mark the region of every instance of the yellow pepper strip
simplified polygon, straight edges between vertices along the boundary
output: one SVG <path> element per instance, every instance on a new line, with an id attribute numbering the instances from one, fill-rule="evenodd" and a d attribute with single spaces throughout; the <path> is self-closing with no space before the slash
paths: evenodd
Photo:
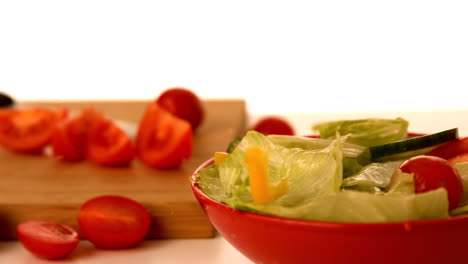
<path id="1" fill-rule="evenodd" d="M 216 165 L 220 165 L 228 156 L 229 158 L 229 154 L 225 152 L 215 152 L 214 155 L 214 164 Z"/>
<path id="2" fill-rule="evenodd" d="M 278 181 L 271 185 L 268 180 L 268 153 L 264 150 L 258 147 L 253 147 L 248 149 L 247 148 L 245 159 L 246 164 L 248 168 L 250 184 L 253 201 L 256 203 L 268 203 L 273 201 L 288 192 L 288 185 L 286 179 L 282 179 Z"/>
<path id="3" fill-rule="evenodd" d="M 271 202 L 271 198 L 269 194 L 268 187 L 268 153 L 262 149 L 257 147 L 253 147 L 246 150 L 245 160 L 249 173 L 250 184 L 253 201 L 256 203 L 266 203 Z"/>

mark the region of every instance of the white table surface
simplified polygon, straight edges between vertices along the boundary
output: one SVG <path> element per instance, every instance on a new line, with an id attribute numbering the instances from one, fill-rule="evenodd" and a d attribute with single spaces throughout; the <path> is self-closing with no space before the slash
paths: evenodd
<path id="1" fill-rule="evenodd" d="M 50 261 L 40 259 L 30 254 L 16 241 L 6 241 L 0 242 L 0 263 L 30 264 L 53 263 L 78 263 L 103 264 L 110 263 L 114 264 L 127 263 L 143 264 L 148 263 L 168 264 L 177 263 L 202 263 L 206 264 L 231 263 L 242 264 L 252 263 L 231 246 L 222 236 L 218 235 L 214 238 L 208 239 L 180 239 L 145 241 L 137 247 L 132 249 L 107 251 L 95 249 L 89 242 L 83 240 L 68 260 Z M 298 134 L 311 134 L 310 128 L 312 124 L 326 120 L 377 117 L 393 118 L 399 116 L 410 121 L 409 131 L 431 133 L 455 127 L 459 127 L 459 135 L 468 136 L 468 107 L 467 109 L 451 110 L 383 112 L 324 113 L 304 114 L 291 114 L 286 116 L 296 128 Z M 259 117 L 252 114 L 251 123 Z"/>
<path id="2" fill-rule="evenodd" d="M 148 264 L 152 263 L 159 264 L 188 264 L 193 263 L 216 264 L 220 263 L 233 264 L 247 264 L 252 263 L 242 255 L 220 236 L 208 239 L 178 239 L 145 241 L 136 247 L 131 249 L 119 250 L 99 250 L 87 241 L 82 241 L 70 257 L 64 260 L 56 261 L 43 260 L 34 256 L 26 251 L 19 242 L 0 242 L 0 263 L 5 264 L 9 263 L 19 264 L 68 263 L 79 264 L 83 263 L 90 264 L 104 264 L 108 263 L 117 264 Z"/>

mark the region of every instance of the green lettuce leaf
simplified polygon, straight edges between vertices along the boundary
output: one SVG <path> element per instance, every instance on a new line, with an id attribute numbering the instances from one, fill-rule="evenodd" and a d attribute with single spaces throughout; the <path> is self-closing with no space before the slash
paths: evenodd
<path id="1" fill-rule="evenodd" d="M 365 192 L 353 191 L 343 191 L 318 200 L 310 201 L 309 203 L 294 207 L 289 207 L 267 204 L 257 204 L 249 203 L 237 204 L 238 208 L 275 216 L 298 219 L 341 222 L 390 222 L 427 219 L 438 219 L 448 217 L 448 205 L 447 192 L 443 187 L 436 190 L 418 194 L 402 195 L 376 195 Z"/>
<path id="2" fill-rule="evenodd" d="M 228 158 L 221 164 L 217 168 L 217 174 L 220 180 L 216 182 L 210 178 L 216 177 L 215 172 L 200 172 L 200 181 L 208 180 L 210 184 L 214 183 L 220 185 L 216 187 L 206 187 L 208 196 L 219 198 L 226 198 L 221 201 L 230 204 L 234 204 L 238 201 L 251 202 L 251 197 L 248 176 L 248 171 L 244 159 L 246 150 L 251 147 L 260 147 L 266 150 L 269 156 L 268 165 L 268 176 L 270 182 L 274 182 L 282 178 L 286 178 L 288 182 L 289 192 L 273 202 L 279 204 L 287 206 L 295 206 L 307 202 L 311 200 L 318 199 L 339 191 L 342 181 L 342 165 L 343 155 L 342 150 L 345 138 L 341 138 L 331 142 L 327 147 L 320 149 L 306 150 L 299 148 L 289 148 L 275 143 L 268 137 L 255 131 L 249 131 Z M 216 191 L 221 192 L 221 194 L 215 194 Z"/>
<path id="3" fill-rule="evenodd" d="M 370 159 L 369 148 L 360 145 L 348 143 L 345 142 L 343 146 L 343 177 L 345 178 L 349 176 L 354 174 L 360 170 L 366 165 L 370 163 Z M 306 137 L 283 135 L 269 135 L 268 137 L 276 144 L 289 148 L 300 148 L 306 150 L 322 149 L 330 145 L 333 139 L 314 138 Z"/>
<path id="4" fill-rule="evenodd" d="M 316 138 L 296 136 L 284 135 L 268 135 L 267 137 L 272 140 L 273 143 L 290 148 L 300 148 L 306 150 L 311 150 L 322 149 L 327 147 L 334 141 L 331 139 Z M 363 156 L 368 155 L 368 148 L 360 145 L 352 144 L 348 143 L 344 143 L 343 148 L 343 155 L 346 157 L 354 157 L 354 158 Z"/>
<path id="5" fill-rule="evenodd" d="M 386 194 L 414 194 L 415 192 L 414 179 L 414 175 L 411 173 L 405 173 L 400 170 L 395 170 L 394 174 L 393 174 L 390 182 L 386 190 Z"/>
<path id="6" fill-rule="evenodd" d="M 318 131 L 321 138 L 334 138 L 338 132 L 341 135 L 346 135 L 350 134 L 351 136 L 348 142 L 365 146 L 372 146 L 384 144 L 403 139 L 407 136 L 407 133 L 409 122 L 401 118 L 392 119 L 372 118 L 367 119 L 345 120 L 326 122 L 317 124 L 312 127 L 312 131 Z"/>
<path id="7" fill-rule="evenodd" d="M 388 186 L 393 174 L 403 161 L 390 161 L 392 162 L 376 163 L 372 163 L 364 167 L 357 173 L 351 176 L 344 179 L 343 182 L 342 187 L 346 189 L 351 189 L 376 193 L 380 192 Z"/>
<path id="8" fill-rule="evenodd" d="M 219 179 L 218 170 L 217 166 L 212 166 L 199 171 L 198 176 L 195 180 L 199 185 L 202 191 L 209 196 L 214 199 L 218 201 L 224 201 L 227 197 L 226 193 L 223 191 L 222 186 Z"/>

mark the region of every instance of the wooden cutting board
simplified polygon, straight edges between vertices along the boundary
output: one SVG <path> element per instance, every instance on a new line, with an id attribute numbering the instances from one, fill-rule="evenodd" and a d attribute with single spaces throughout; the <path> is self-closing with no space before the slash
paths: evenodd
<path id="1" fill-rule="evenodd" d="M 213 237 L 216 233 L 192 193 L 189 178 L 196 168 L 213 155 L 214 151 L 225 151 L 230 141 L 243 133 L 246 125 L 246 110 L 245 102 L 241 100 L 204 100 L 206 114 L 204 122 L 194 135 L 194 150 L 191 159 L 178 169 L 168 170 L 159 170 L 147 167 L 135 159 L 129 167 L 123 168 L 102 167 L 86 161 L 75 163 L 69 163 L 53 159 L 52 157 L 17 154 L 0 149 L 0 240 L 16 239 L 15 228 L 18 223 L 30 219 L 56 221 L 67 224 L 78 229 L 77 218 L 80 206 L 90 198 L 107 194 L 122 195 L 137 200 L 146 206 L 152 214 L 153 224 L 147 239 L 178 238 L 200 238 Z M 72 110 L 79 110 L 86 106 L 93 106 L 107 117 L 137 123 L 140 119 L 148 101 L 104 101 L 72 102 L 22 102 L 21 107 L 37 106 L 51 108 L 65 106 Z"/>

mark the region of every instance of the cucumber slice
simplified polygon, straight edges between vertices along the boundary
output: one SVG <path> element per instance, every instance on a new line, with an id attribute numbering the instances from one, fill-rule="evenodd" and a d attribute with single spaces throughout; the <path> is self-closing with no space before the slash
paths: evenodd
<path id="1" fill-rule="evenodd" d="M 458 128 L 454 128 L 452 129 L 446 130 L 436 133 L 423 136 L 414 137 L 407 139 L 394 142 L 386 144 L 375 146 L 369 148 L 370 153 L 372 161 L 381 161 L 403 159 L 413 156 L 424 154 L 426 153 L 438 145 L 453 140 L 458 139 Z"/>

